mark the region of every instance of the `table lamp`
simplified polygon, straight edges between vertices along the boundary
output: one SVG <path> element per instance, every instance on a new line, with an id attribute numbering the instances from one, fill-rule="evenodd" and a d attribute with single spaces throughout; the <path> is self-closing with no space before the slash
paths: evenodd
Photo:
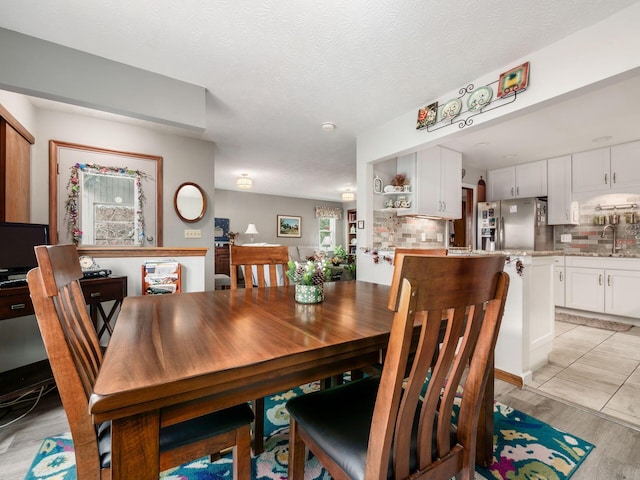
<path id="1" fill-rule="evenodd" d="M 330 236 L 326 236 L 323 238 L 322 245 L 322 246 L 329 250 L 329 247 L 331 247 L 332 243 L 331 237 Z"/>
<path id="2" fill-rule="evenodd" d="M 250 235 L 251 235 L 251 243 L 255 242 L 254 241 L 254 235 L 258 235 L 259 233 L 256 228 L 255 224 L 248 224 L 248 226 L 245 232 L 243 233 Z"/>

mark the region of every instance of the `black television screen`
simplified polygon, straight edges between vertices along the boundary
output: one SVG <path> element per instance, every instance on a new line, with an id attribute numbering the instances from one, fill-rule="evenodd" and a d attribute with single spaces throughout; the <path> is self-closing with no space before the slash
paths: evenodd
<path id="1" fill-rule="evenodd" d="M 49 244 L 49 226 L 45 224 L 15 223 L 0 223 L 0 280 L 22 276 L 37 265 L 34 249 L 37 245 Z"/>

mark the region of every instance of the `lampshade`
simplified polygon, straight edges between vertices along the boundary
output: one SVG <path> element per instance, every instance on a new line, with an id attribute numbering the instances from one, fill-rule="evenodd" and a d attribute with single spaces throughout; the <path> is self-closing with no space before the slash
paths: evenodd
<path id="1" fill-rule="evenodd" d="M 325 246 L 331 246 L 332 244 L 332 240 L 330 236 L 326 236 L 323 238 L 322 245 Z"/>
<path id="2" fill-rule="evenodd" d="M 248 226 L 245 232 L 243 233 L 251 235 L 255 235 L 259 234 L 255 225 L 256 224 L 248 224 Z"/>
<path id="3" fill-rule="evenodd" d="M 237 188 L 244 189 L 251 189 L 252 187 L 252 183 L 253 183 L 251 178 L 249 178 L 247 174 L 242 174 L 242 176 L 238 178 L 237 177 L 236 184 Z"/>
<path id="4" fill-rule="evenodd" d="M 352 201 L 355 199 L 355 195 L 350 189 L 346 189 L 346 191 L 342 193 L 342 201 L 344 202 L 348 201 Z"/>

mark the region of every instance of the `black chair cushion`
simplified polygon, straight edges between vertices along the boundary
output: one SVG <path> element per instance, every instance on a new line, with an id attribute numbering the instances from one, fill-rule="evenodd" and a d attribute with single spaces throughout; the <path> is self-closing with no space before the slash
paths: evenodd
<path id="1" fill-rule="evenodd" d="M 163 452 L 227 432 L 250 423 L 254 420 L 254 415 L 250 406 L 245 403 L 221 411 L 215 412 L 160 429 L 159 450 Z M 98 426 L 98 445 L 100 456 L 101 468 L 111 468 L 111 422 L 104 422 Z M 213 454 L 218 452 L 209 452 Z"/>
<path id="2" fill-rule="evenodd" d="M 369 435 L 379 383 L 379 376 L 367 378 L 294 398 L 287 402 L 287 409 L 291 415 L 305 431 L 322 449 L 353 480 L 365 480 L 365 470 Z M 417 430 L 419 417 L 417 414 L 412 430 L 410 465 L 412 471 L 416 469 Z M 393 479 L 391 458 L 387 478 Z M 452 446 L 456 441 L 455 430 L 452 429 L 451 436 Z M 432 456 L 436 458 L 435 442 L 432 449 Z"/>

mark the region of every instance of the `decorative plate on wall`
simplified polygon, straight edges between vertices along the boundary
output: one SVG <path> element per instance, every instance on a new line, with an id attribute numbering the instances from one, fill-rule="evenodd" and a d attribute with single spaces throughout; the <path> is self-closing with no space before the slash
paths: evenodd
<path id="1" fill-rule="evenodd" d="M 476 111 L 480 110 L 485 106 L 490 103 L 493 95 L 493 91 L 491 87 L 487 86 L 482 86 L 473 91 L 469 96 L 467 100 L 467 104 L 468 110 L 472 111 Z"/>
<path id="2" fill-rule="evenodd" d="M 462 107 L 462 103 L 460 99 L 456 98 L 450 100 L 443 105 L 441 115 L 442 120 L 451 120 L 460 114 Z"/>

